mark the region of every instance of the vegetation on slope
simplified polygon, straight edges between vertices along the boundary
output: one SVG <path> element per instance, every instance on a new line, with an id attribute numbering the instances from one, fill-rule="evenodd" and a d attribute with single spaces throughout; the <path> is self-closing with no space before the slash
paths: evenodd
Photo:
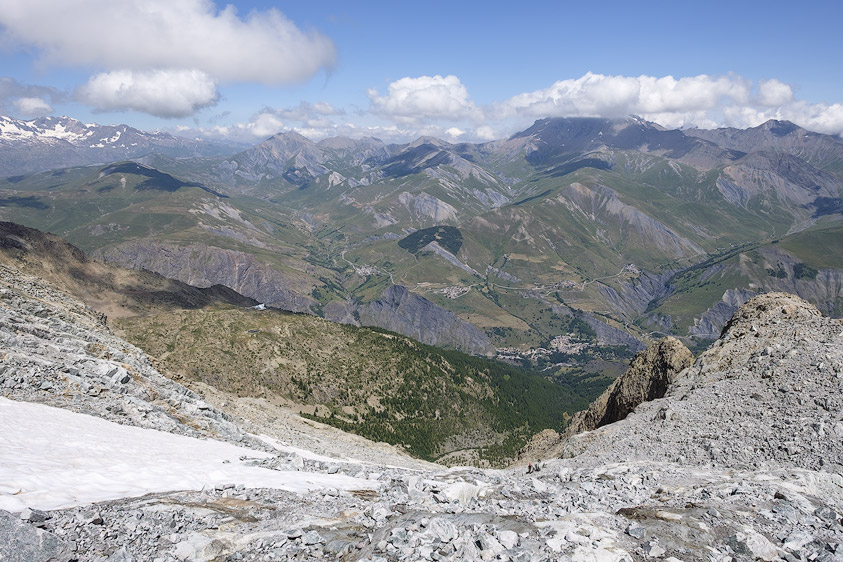
<path id="1" fill-rule="evenodd" d="M 414 254 L 432 242 L 436 242 L 441 246 L 453 254 L 457 254 L 462 245 L 463 238 L 460 230 L 455 227 L 449 226 L 437 226 L 419 230 L 398 241 L 398 246 Z"/>
<path id="2" fill-rule="evenodd" d="M 565 416 L 586 407 L 589 398 L 539 376 L 510 365 L 431 347 L 392 333 L 331 323 L 314 317 L 271 310 L 262 312 L 243 308 L 216 308 L 123 319 L 117 325 L 127 338 L 159 358 L 167 371 L 245 396 L 256 396 L 284 402 L 319 420 L 366 437 L 404 446 L 411 454 L 433 461 L 456 451 L 470 451 L 470 457 L 497 464 L 511 457 L 533 433 L 546 428 L 562 429 Z"/>

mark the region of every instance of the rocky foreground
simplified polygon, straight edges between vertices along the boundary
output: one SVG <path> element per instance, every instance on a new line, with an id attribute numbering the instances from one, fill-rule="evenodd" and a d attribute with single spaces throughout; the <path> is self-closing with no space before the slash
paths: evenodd
<path id="1" fill-rule="evenodd" d="M 624 420 L 550 444 L 539 471 L 526 475 L 524 467 L 501 470 L 438 467 L 420 463 L 357 439 L 343 441 L 335 436 L 319 457 L 290 449 L 274 450 L 251 434 L 262 430 L 296 446 L 298 433 L 273 430 L 273 418 L 241 420 L 208 403 L 220 397 L 203 397 L 163 377 L 142 352 L 114 336 L 79 302 L 43 282 L 7 268 L 0 269 L 0 393 L 11 400 L 40 402 L 126 424 L 204 438 L 222 439 L 255 450 L 238 461 L 245 465 L 289 473 L 347 476 L 360 483 L 358 488 L 320 486 L 297 492 L 222 484 L 46 511 L 36 505 L 17 511 L 0 511 L 0 561 L 347 560 L 780 560 L 843 561 L 843 412 L 843 326 L 802 301 L 781 293 L 760 296 L 742 307 L 713 348 L 675 376 L 664 397 L 642 404 Z M 27 494 L 0 481 L 0 497 Z"/>

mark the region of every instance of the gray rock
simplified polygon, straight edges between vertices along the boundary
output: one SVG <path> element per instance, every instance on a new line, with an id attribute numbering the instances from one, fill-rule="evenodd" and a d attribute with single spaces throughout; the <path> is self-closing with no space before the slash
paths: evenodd
<path id="1" fill-rule="evenodd" d="M 456 348 L 470 354 L 484 354 L 493 352 L 493 348 L 485 334 L 473 325 L 421 296 L 409 292 L 404 286 L 392 285 L 384 291 L 380 299 L 358 307 L 359 323 L 364 326 L 378 326 L 411 337 L 426 344 Z"/>
<path id="2" fill-rule="evenodd" d="M 47 513 L 43 511 L 38 510 L 34 510 L 27 507 L 20 514 L 20 519 L 23 521 L 27 521 L 31 523 L 40 523 L 45 521 L 48 517 Z"/>
<path id="3" fill-rule="evenodd" d="M 36 527 L 5 511 L 0 510 L 0 559 L 4 562 L 65 562 L 70 556 L 70 550 L 68 544 L 52 533 Z"/>
<path id="4" fill-rule="evenodd" d="M 106 560 L 106 562 L 137 562 L 137 558 L 125 547 L 121 547 L 120 549 L 116 551 L 110 556 Z"/>
<path id="5" fill-rule="evenodd" d="M 310 530 L 301 537 L 302 543 L 306 545 L 314 545 L 326 542 L 325 541 L 324 538 L 315 530 Z"/>

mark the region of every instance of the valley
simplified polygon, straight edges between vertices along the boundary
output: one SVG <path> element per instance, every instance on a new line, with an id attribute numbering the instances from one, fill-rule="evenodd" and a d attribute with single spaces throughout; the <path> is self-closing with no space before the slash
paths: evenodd
<path id="1" fill-rule="evenodd" d="M 542 120 L 507 139 L 478 144 L 453 144 L 427 136 L 402 146 L 373 139 L 334 138 L 315 142 L 294 133 L 279 134 L 254 147 L 228 155 L 190 155 L 153 151 L 127 163 L 59 169 L 0 180 L 0 216 L 59 234 L 98 258 L 132 268 L 142 268 L 198 286 L 222 284 L 267 304 L 344 323 L 387 328 L 426 343 L 563 371 L 573 369 L 596 375 L 587 365 L 620 366 L 654 337 L 671 333 L 696 349 L 704 349 L 734 309 L 754 293 L 786 289 L 808 298 L 826 313 L 840 316 L 840 252 L 810 250 L 809 238 L 823 248 L 840 238 L 843 141 L 775 120 L 747 130 L 670 130 L 639 119 L 556 118 Z M 537 363 L 535 350 L 568 333 L 583 345 L 576 360 Z"/>
<path id="2" fill-rule="evenodd" d="M 432 347 L 393 332 L 334 323 L 315 316 L 265 307 L 221 285 L 202 290 L 147 271 L 130 270 L 92 260 L 78 249 L 55 236 L 12 223 L 0 223 L 0 264 L 5 281 L 15 287 L 27 279 L 49 295 L 63 289 L 85 302 L 80 311 L 85 324 L 96 319 L 102 332 L 110 329 L 153 357 L 151 364 L 175 380 L 227 398 L 220 402 L 260 402 L 292 419 L 299 415 L 373 440 L 393 445 L 418 458 L 449 464 L 506 465 L 537 430 L 563 428 L 566 418 L 585 407 L 606 383 L 602 377 L 568 377 L 555 382 L 535 372 L 496 361 Z M 86 353 L 108 360 L 118 352 L 104 352 L 94 339 Z M 32 334 L 41 334 L 41 328 L 31 328 Z"/>

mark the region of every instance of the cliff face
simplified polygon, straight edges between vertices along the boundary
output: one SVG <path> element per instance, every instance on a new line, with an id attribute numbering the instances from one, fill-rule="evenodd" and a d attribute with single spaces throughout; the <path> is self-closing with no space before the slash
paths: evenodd
<path id="1" fill-rule="evenodd" d="M 97 312 L 112 319 L 146 313 L 156 310 L 175 308 L 196 309 L 215 304 L 230 304 L 238 306 L 251 306 L 258 303 L 222 285 L 214 285 L 204 288 L 197 288 L 176 280 L 166 278 L 150 271 L 135 271 L 91 260 L 79 249 L 56 236 L 10 222 L 0 222 L 0 263 L 41 277 L 81 298 Z"/>
<path id="2" fill-rule="evenodd" d="M 302 294 L 310 289 L 295 290 L 298 281 L 281 272 L 261 263 L 252 255 L 241 252 L 196 244 L 181 246 L 150 240 L 137 240 L 95 252 L 92 256 L 133 269 L 146 269 L 194 286 L 203 287 L 219 284 L 266 304 L 295 312 L 310 312 L 310 307 L 317 302 Z"/>
<path id="3" fill-rule="evenodd" d="M 493 349 L 487 337 L 479 329 L 450 312 L 422 297 L 409 292 L 404 286 L 394 285 L 384 291 L 381 299 L 360 306 L 358 312 L 360 324 L 366 326 L 375 326 L 390 330 L 413 338 L 423 343 L 436 346 L 452 347 L 471 354 L 480 355 L 491 353 Z"/>
<path id="4" fill-rule="evenodd" d="M 575 415 L 568 427 L 565 435 L 572 435 L 597 428 L 626 418 L 639 404 L 663 397 L 668 388 L 678 373 L 693 363 L 693 355 L 680 341 L 672 337 L 667 337 L 656 342 L 635 356 L 627 370 L 608 387 L 606 391 L 591 404 L 588 409 Z"/>

